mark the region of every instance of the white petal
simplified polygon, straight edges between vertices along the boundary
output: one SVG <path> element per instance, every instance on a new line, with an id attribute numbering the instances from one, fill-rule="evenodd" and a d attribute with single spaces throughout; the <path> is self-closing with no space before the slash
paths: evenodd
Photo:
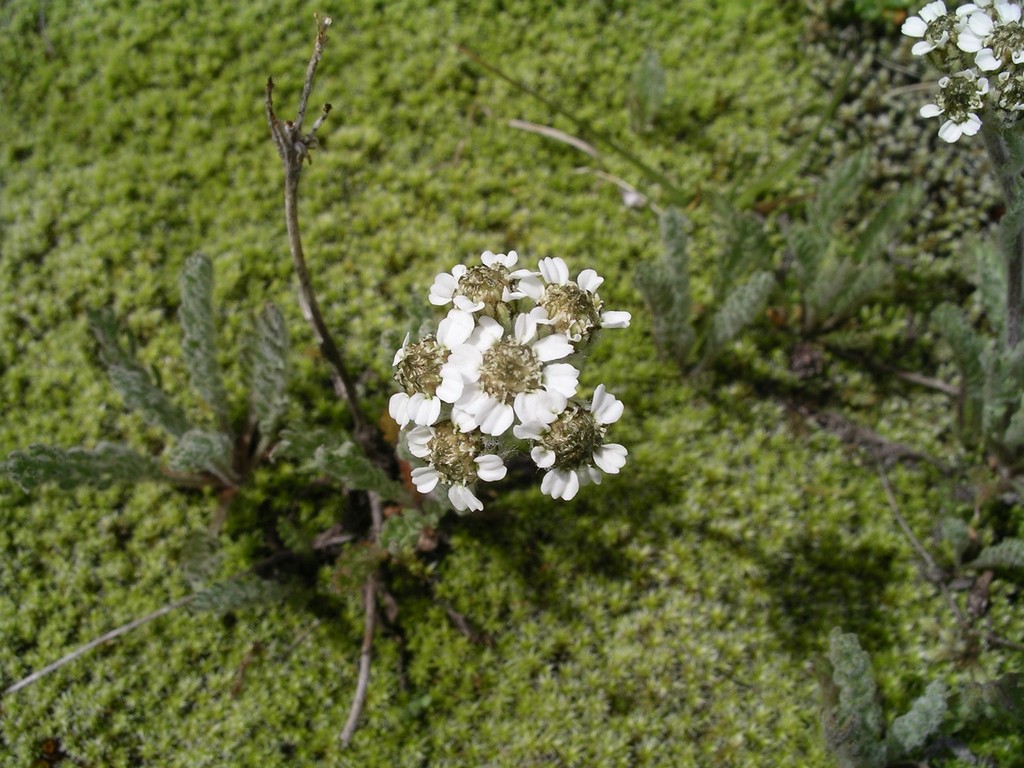
<path id="1" fill-rule="evenodd" d="M 433 430 L 425 426 L 418 426 L 410 430 L 407 437 L 408 446 L 411 454 L 419 458 L 427 458 L 431 454 L 428 445 L 434 434 Z"/>
<path id="2" fill-rule="evenodd" d="M 951 143 L 956 142 L 962 134 L 962 131 L 958 125 L 951 120 L 947 120 L 940 128 L 938 132 L 939 137 L 945 141 Z"/>
<path id="3" fill-rule="evenodd" d="M 577 279 L 577 285 L 583 290 L 591 293 L 595 293 L 601 284 L 604 282 L 604 278 L 599 276 L 594 269 L 585 269 L 579 275 Z"/>
<path id="4" fill-rule="evenodd" d="M 453 298 L 454 305 L 459 309 L 465 312 L 470 312 L 470 313 L 478 311 L 484 307 L 484 302 L 480 301 L 475 302 L 463 295 L 458 295 Z"/>
<path id="5" fill-rule="evenodd" d="M 538 359 L 542 362 L 546 362 L 561 359 L 571 354 L 575 351 L 564 334 L 552 334 L 533 343 L 532 348 Z"/>
<path id="6" fill-rule="evenodd" d="M 592 401 L 591 410 L 592 415 L 597 422 L 601 424 L 608 425 L 616 422 L 622 415 L 624 410 L 624 406 L 622 402 L 606 391 L 605 387 L 602 383 L 595 390 Z"/>
<path id="7" fill-rule="evenodd" d="M 517 288 L 519 292 L 527 296 L 535 301 L 539 301 L 542 297 L 544 292 L 544 283 L 532 273 L 519 278 Z"/>
<path id="8" fill-rule="evenodd" d="M 964 135 L 972 136 L 977 134 L 981 127 L 982 123 L 979 117 L 975 113 L 970 113 L 967 122 L 959 124 L 960 129 Z"/>
<path id="9" fill-rule="evenodd" d="M 545 258 L 539 261 L 539 269 L 547 284 L 564 284 L 568 282 L 569 278 L 569 273 L 568 268 L 564 260 L 559 257 Z"/>
<path id="10" fill-rule="evenodd" d="M 575 471 L 554 469 L 549 471 L 542 480 L 541 488 L 542 492 L 551 496 L 556 499 L 571 500 L 578 492 L 580 485 Z"/>
<path id="11" fill-rule="evenodd" d="M 420 467 L 412 470 L 412 480 L 419 493 L 426 494 L 433 490 L 436 486 L 439 480 L 439 475 L 434 467 Z"/>
<path id="12" fill-rule="evenodd" d="M 483 504 L 467 487 L 460 485 L 452 485 L 448 492 L 449 499 L 456 510 L 461 511 L 479 511 L 483 509 Z"/>
<path id="13" fill-rule="evenodd" d="M 631 316 L 630 312 L 622 311 L 606 311 L 601 314 L 601 327 L 612 329 L 629 327 Z"/>
<path id="14" fill-rule="evenodd" d="M 1001 66 L 1001 62 L 995 58 L 993 51 L 989 47 L 981 50 L 976 54 L 975 61 L 976 65 L 983 71 L 989 72 L 998 70 Z"/>
<path id="15" fill-rule="evenodd" d="M 921 16 L 925 21 L 930 22 L 935 20 L 947 13 L 946 5 L 941 0 L 935 0 L 937 1 L 926 4 L 919 12 Z"/>
<path id="16" fill-rule="evenodd" d="M 579 369 L 569 364 L 559 363 L 546 366 L 542 374 L 545 388 L 550 391 L 555 392 L 567 398 L 574 396 L 578 388 Z"/>
<path id="17" fill-rule="evenodd" d="M 442 368 L 442 381 L 435 391 L 436 397 L 441 401 L 448 403 L 454 403 L 460 399 L 464 392 L 465 382 L 464 378 L 456 372 L 449 371 L 447 375 L 444 374 L 444 368 Z"/>
<path id="18" fill-rule="evenodd" d="M 622 467 L 626 463 L 627 451 L 624 446 L 617 444 L 607 444 L 595 450 L 593 456 L 594 463 L 602 470 L 609 474 L 617 474 Z"/>
<path id="19" fill-rule="evenodd" d="M 935 49 L 935 45 L 932 42 L 922 41 L 915 44 L 912 48 L 912 54 L 916 56 L 923 56 Z"/>
<path id="20" fill-rule="evenodd" d="M 409 417 L 407 407 L 409 399 L 409 394 L 402 392 L 390 396 L 388 410 L 389 414 L 402 429 L 409 423 Z"/>
<path id="21" fill-rule="evenodd" d="M 513 429 L 513 433 L 516 438 L 524 440 L 536 440 L 540 438 L 545 431 L 545 424 L 538 422 L 528 422 L 515 425 Z"/>
<path id="22" fill-rule="evenodd" d="M 459 431 L 466 433 L 470 432 L 479 427 L 478 422 L 473 416 L 463 409 L 456 406 L 452 408 L 451 421 L 458 427 Z"/>
<path id="23" fill-rule="evenodd" d="M 410 337 L 410 333 L 407 333 L 401 347 L 397 351 L 393 360 L 393 366 L 397 366 L 406 356 L 406 350 Z"/>
<path id="24" fill-rule="evenodd" d="M 525 345 L 537 335 L 537 320 L 530 314 L 521 314 L 516 317 L 514 325 L 514 336 L 516 340 Z"/>
<path id="25" fill-rule="evenodd" d="M 550 424 L 564 411 L 567 405 L 567 398 L 555 392 L 541 391 L 529 393 L 521 393 L 516 396 L 514 402 L 514 411 L 522 423 L 533 423 Z"/>
<path id="26" fill-rule="evenodd" d="M 441 404 L 441 400 L 436 397 L 428 397 L 420 393 L 417 393 L 410 397 L 408 408 L 411 420 L 418 425 L 428 426 L 433 424 L 440 418 Z"/>
<path id="27" fill-rule="evenodd" d="M 452 301 L 452 297 L 457 287 L 457 280 L 452 274 L 446 273 L 441 273 L 436 276 L 430 290 L 429 299 L 430 303 L 438 306 L 442 306 Z"/>
<path id="28" fill-rule="evenodd" d="M 531 457 L 538 468 L 545 469 L 551 467 L 557 458 L 554 452 L 541 446 L 535 446 L 531 451 Z"/>
<path id="29" fill-rule="evenodd" d="M 923 38 L 927 30 L 927 23 L 919 17 L 911 16 L 906 19 L 901 28 L 902 34 L 910 37 L 919 38 Z"/>
<path id="30" fill-rule="evenodd" d="M 944 110 L 936 104 L 927 104 L 921 107 L 920 112 L 920 116 L 927 118 L 935 117 L 942 114 Z"/>
<path id="31" fill-rule="evenodd" d="M 482 351 L 488 349 L 504 336 L 504 330 L 500 324 L 493 318 L 485 316 L 480 318 L 479 322 L 470 339 L 469 343 Z"/>
<path id="32" fill-rule="evenodd" d="M 514 411 L 513 407 L 491 399 L 489 408 L 478 410 L 474 415 L 480 423 L 479 429 L 486 435 L 499 436 L 505 433 L 512 425 L 514 421 Z"/>
<path id="33" fill-rule="evenodd" d="M 445 318 L 440 321 L 436 335 L 437 341 L 445 347 L 452 348 L 463 343 L 468 340 L 475 326 L 475 320 L 473 315 L 460 309 L 452 309 Z"/>
<path id="34" fill-rule="evenodd" d="M 477 474 L 480 479 L 487 482 L 494 482 L 502 479 L 506 476 L 507 470 L 501 458 L 494 454 L 488 454 L 476 457 L 475 461 L 478 465 Z"/>
<path id="35" fill-rule="evenodd" d="M 1015 22 L 1019 22 L 1021 18 L 1021 7 L 1015 3 L 1005 2 L 996 4 L 995 8 L 1000 19 L 1005 24 Z"/>

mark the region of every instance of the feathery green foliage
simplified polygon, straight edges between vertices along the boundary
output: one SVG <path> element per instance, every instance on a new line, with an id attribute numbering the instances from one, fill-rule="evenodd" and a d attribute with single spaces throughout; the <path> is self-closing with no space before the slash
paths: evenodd
<path id="1" fill-rule="evenodd" d="M 676 208 L 667 208 L 660 218 L 662 256 L 658 261 L 638 264 L 634 272 L 635 283 L 644 296 L 650 311 L 655 338 L 659 349 L 683 368 L 687 365 L 691 349 L 696 337 L 692 326 L 689 275 L 690 266 L 687 249 L 686 220 Z"/>
<path id="2" fill-rule="evenodd" d="M 791 272 L 800 295 L 801 307 L 801 332 L 806 335 L 815 335 L 835 329 L 891 282 L 892 272 L 884 260 L 885 250 L 906 226 L 909 216 L 920 204 L 924 192 L 917 184 L 905 187 L 867 218 L 859 232 L 852 239 L 841 230 L 862 192 L 867 172 L 868 154 L 863 150 L 835 166 L 822 182 L 813 198 L 807 202 L 805 216 L 790 227 L 787 236 L 794 267 Z"/>
<path id="3" fill-rule="evenodd" d="M 282 314 L 273 304 L 267 304 L 255 319 L 253 329 L 243 350 L 242 362 L 247 371 L 250 388 L 250 407 L 259 432 L 259 443 L 255 454 L 262 454 L 274 440 L 286 414 L 288 399 L 286 391 L 289 373 L 288 357 L 290 346 L 289 336 L 286 323 Z"/>
<path id="4" fill-rule="evenodd" d="M 228 405 L 220 367 L 217 357 L 216 334 L 213 310 L 213 268 L 211 260 L 203 254 L 197 254 L 187 259 L 179 279 L 181 301 L 179 317 L 183 332 L 182 353 L 189 372 L 192 387 L 200 394 L 216 415 L 218 424 L 224 426 L 228 421 Z"/>
<path id="5" fill-rule="evenodd" d="M 135 358 L 133 353 L 134 339 L 128 335 L 129 348 L 125 349 L 120 339 L 122 330 L 112 311 L 104 309 L 91 312 L 89 316 L 90 327 L 98 343 L 101 358 L 105 365 L 111 382 L 129 409 L 136 411 L 151 425 L 160 428 L 174 436 L 180 436 L 190 428 L 189 422 L 180 406 L 176 405 Z"/>
<path id="6" fill-rule="evenodd" d="M 42 445 L 33 445 L 24 450 L 12 452 L 4 462 L 0 462 L 0 470 L 27 492 L 47 483 L 54 483 L 65 490 L 80 486 L 90 486 L 104 488 L 117 484 L 136 483 L 161 477 L 158 463 L 154 459 L 139 454 L 127 445 L 105 442 L 101 442 L 93 449 L 76 448 L 64 449 Z"/>
<path id="7" fill-rule="evenodd" d="M 627 102 L 632 130 L 637 133 L 646 133 L 652 130 L 665 96 L 665 72 L 655 51 L 647 49 L 633 73 L 630 83 L 629 93 Z"/>
<path id="8" fill-rule="evenodd" d="M 831 677 L 822 682 L 825 701 L 822 713 L 822 721 L 828 745 L 843 768 L 881 768 L 893 762 L 909 757 L 940 729 L 946 717 L 948 691 L 943 681 L 934 681 L 928 685 L 924 693 L 912 703 L 908 712 L 898 717 L 886 729 L 870 657 L 861 647 L 856 635 L 835 628 L 830 635 L 829 662 L 831 666 Z"/>
<path id="9" fill-rule="evenodd" d="M 976 569 L 991 569 L 1017 577 L 1024 576 L 1024 539 L 1014 538 L 1005 538 L 999 542 L 983 549 L 976 559 L 969 563 L 968 567 Z"/>
<path id="10" fill-rule="evenodd" d="M 192 429 L 182 435 L 171 448 L 168 454 L 168 464 L 171 470 L 182 473 L 210 473 L 221 479 L 227 485 L 233 485 L 237 482 L 232 468 L 233 442 L 229 436 L 219 432 Z"/>
<path id="11" fill-rule="evenodd" d="M 831 665 L 831 678 L 823 682 L 826 692 L 826 703 L 822 713 L 822 723 L 829 748 L 836 756 L 841 768 L 881 768 L 885 765 L 886 753 L 883 737 L 882 709 L 877 699 L 877 689 L 868 654 L 863 651 L 856 636 L 836 628 L 831 632 L 828 659 Z"/>

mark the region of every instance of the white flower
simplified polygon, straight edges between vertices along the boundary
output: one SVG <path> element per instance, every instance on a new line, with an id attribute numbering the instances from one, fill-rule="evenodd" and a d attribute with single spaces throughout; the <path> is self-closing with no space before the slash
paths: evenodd
<path id="1" fill-rule="evenodd" d="M 475 312 L 523 297 L 514 288 L 520 277 L 530 274 L 528 270 L 512 270 L 518 259 L 517 252 L 511 251 L 507 254 L 496 254 L 486 250 L 481 256 L 482 266 L 467 267 L 462 264 L 456 265 L 450 273 L 441 273 L 437 275 L 430 289 L 429 302 L 440 307 L 450 303 L 467 312 Z"/>
<path id="2" fill-rule="evenodd" d="M 403 429 L 410 421 L 419 425 L 434 424 L 441 416 L 442 400 L 439 390 L 443 382 L 441 372 L 452 348 L 466 342 L 476 325 L 472 314 L 453 308 L 439 324 L 436 336 L 429 336 L 410 346 L 408 334 L 395 356 L 393 364 L 396 368 L 395 378 L 403 386 L 403 391 L 394 394 L 389 401 L 389 414 Z"/>
<path id="3" fill-rule="evenodd" d="M 944 115 L 948 118 L 939 129 L 939 137 L 950 143 L 957 141 L 962 135 L 972 136 L 979 132 L 982 123 L 977 113 L 984 105 L 983 97 L 989 92 L 989 84 L 987 78 L 980 78 L 971 70 L 965 70 L 955 75 L 944 77 L 939 80 L 940 90 L 936 98 L 936 103 L 924 105 L 920 111 L 921 116 L 927 118 Z"/>
<path id="4" fill-rule="evenodd" d="M 500 456 L 482 453 L 484 438 L 477 432 L 465 433 L 449 421 L 433 426 L 417 426 L 408 432 L 408 442 L 410 453 L 428 462 L 427 466 L 415 468 L 412 472 L 412 480 L 419 492 L 423 494 L 430 493 L 439 483 L 448 486 L 447 496 L 457 511 L 480 511 L 484 506 L 471 489 L 478 481 L 493 482 L 504 478 L 507 471 Z"/>
<path id="5" fill-rule="evenodd" d="M 539 280 L 537 273 L 521 279 L 519 285 L 521 292 L 530 297 L 546 310 L 550 325 L 574 343 L 587 342 L 596 328 L 627 328 L 632 317 L 628 311 L 602 311 L 604 305 L 596 292 L 604 280 L 592 269 L 586 269 L 580 272 L 576 281 L 570 281 L 568 268 L 563 258 L 543 258 L 539 263 Z"/>
<path id="6" fill-rule="evenodd" d="M 628 452 L 621 444 L 603 442 L 608 426 L 618 420 L 623 412 L 623 403 L 606 391 L 603 384 L 596 387 L 589 411 L 580 406 L 570 406 L 550 424 L 535 422 L 519 425 L 514 430 L 515 437 L 534 441 L 531 456 L 538 467 L 547 470 L 540 489 L 552 498 L 570 500 L 575 496 L 581 486 L 590 482 L 601 484 L 602 472 L 616 475 L 625 463 Z"/>
<path id="7" fill-rule="evenodd" d="M 936 49 L 944 48 L 949 41 L 951 32 L 957 30 L 958 17 L 948 15 L 945 3 L 940 0 L 926 4 L 919 12 L 919 16 L 909 16 L 902 26 L 901 30 L 904 35 L 915 38 L 922 38 L 920 42 L 914 44 L 912 51 L 913 55 L 922 56 Z"/>
<path id="8" fill-rule="evenodd" d="M 441 398 L 453 398 L 453 418 L 464 431 L 478 426 L 484 434 L 495 436 L 503 434 L 512 426 L 516 416 L 522 421 L 550 422 L 565 406 L 568 398 L 575 394 L 578 384 L 579 370 L 568 363 L 552 363 L 573 353 L 573 348 L 564 335 L 556 333 L 541 337 L 537 333 L 547 316 L 539 306 L 529 313 L 516 316 L 511 335 L 506 337 L 505 329 L 491 317 L 482 317 L 470 340 L 454 350 L 441 372 L 444 381 L 438 391 Z"/>

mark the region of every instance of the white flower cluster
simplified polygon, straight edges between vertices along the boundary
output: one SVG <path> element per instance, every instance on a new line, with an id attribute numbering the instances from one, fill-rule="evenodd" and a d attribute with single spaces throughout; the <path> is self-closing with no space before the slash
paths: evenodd
<path id="1" fill-rule="evenodd" d="M 541 490 L 554 498 L 570 499 L 588 482 L 600 483 L 602 472 L 616 474 L 627 460 L 624 446 L 605 442 L 607 428 L 622 416 L 623 404 L 599 385 L 589 403 L 576 398 L 580 371 L 566 360 L 587 349 L 599 328 L 626 328 L 630 320 L 629 312 L 605 311 L 598 290 L 603 281 L 593 269 L 584 269 L 573 281 L 562 258 L 542 258 L 536 271 L 515 268 L 519 257 L 514 250 L 502 255 L 486 251 L 477 266 L 458 265 L 435 278 L 428 298 L 433 305 L 452 307 L 434 332 L 411 344 L 408 336 L 394 359 L 395 377 L 402 390 L 391 397 L 388 412 L 406 432 L 410 452 L 426 464 L 413 470 L 412 480 L 422 494 L 446 485 L 450 502 L 458 511 L 481 510 L 483 505 L 472 491 L 478 482 L 500 481 L 507 473 L 502 456 L 525 441 L 536 465 L 545 471 Z"/>
<path id="2" fill-rule="evenodd" d="M 978 113 L 988 109 L 998 109 L 1006 122 L 1013 122 L 1024 108 L 1024 28 L 1020 3 L 999 0 L 980 0 L 962 5 L 953 13 L 948 12 L 945 3 L 940 0 L 926 4 L 916 16 L 908 17 L 902 27 L 903 34 L 919 40 L 912 48 L 913 55 L 929 57 L 945 74 L 939 81 L 939 89 L 934 102 L 921 107 L 922 117 L 945 117 L 938 135 L 947 142 L 955 142 L 963 135 L 974 136 L 983 125 Z"/>

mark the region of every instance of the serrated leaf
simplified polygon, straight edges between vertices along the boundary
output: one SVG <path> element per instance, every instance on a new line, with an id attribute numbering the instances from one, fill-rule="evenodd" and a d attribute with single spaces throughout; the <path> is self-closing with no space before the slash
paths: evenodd
<path id="1" fill-rule="evenodd" d="M 311 466 L 350 489 L 375 491 L 385 499 L 398 499 L 406 496 L 402 486 L 364 456 L 354 442 L 348 442 L 333 450 L 322 446 L 315 452 Z"/>
<path id="2" fill-rule="evenodd" d="M 627 99 L 631 128 L 639 134 L 650 130 L 661 107 L 665 92 L 665 74 L 656 51 L 647 49 L 633 74 Z"/>
<path id="3" fill-rule="evenodd" d="M 801 287 L 806 291 L 814 282 L 818 274 L 819 268 L 826 258 L 830 247 L 829 239 L 821 233 L 820 229 L 801 223 L 793 226 L 787 234 L 787 240 L 794 262 L 794 274 Z"/>
<path id="4" fill-rule="evenodd" d="M 977 243 L 974 247 L 976 262 L 972 280 L 977 290 L 977 294 L 989 324 L 997 336 L 1001 336 L 1005 317 L 1006 295 L 1007 283 L 1005 262 L 997 247 L 989 238 Z"/>
<path id="5" fill-rule="evenodd" d="M 954 360 L 962 376 L 962 400 L 960 406 L 960 427 L 965 437 L 980 438 L 984 428 L 985 381 L 984 352 L 986 346 L 959 308 L 945 302 L 933 311 L 931 318 L 940 335 L 951 347 Z"/>
<path id="6" fill-rule="evenodd" d="M 827 325 L 835 325 L 848 317 L 869 300 L 875 297 L 891 282 L 892 272 L 888 266 L 879 262 L 869 264 L 854 268 L 853 279 L 845 285 L 845 289 L 836 296 L 830 306 L 827 319 Z"/>
<path id="7" fill-rule="evenodd" d="M 5 474 L 26 491 L 48 483 L 54 483 L 65 490 L 80 486 L 105 488 L 117 483 L 136 483 L 161 477 L 158 463 L 152 458 L 138 454 L 127 445 L 101 442 L 92 450 L 77 447 L 65 449 L 42 445 L 33 445 L 24 450 L 12 452 L 1 466 Z"/>
<path id="8" fill-rule="evenodd" d="M 831 169 L 808 206 L 808 221 L 827 231 L 832 228 L 854 203 L 858 195 L 868 167 L 869 155 L 867 151 L 861 151 L 848 158 Z"/>
<path id="9" fill-rule="evenodd" d="M 940 545 L 947 549 L 955 565 L 961 565 L 963 556 L 971 545 L 970 528 L 967 523 L 957 517 L 945 516 L 939 522 L 937 530 Z"/>
<path id="10" fill-rule="evenodd" d="M 861 234 L 854 248 L 853 259 L 861 263 L 874 262 L 906 226 L 915 212 L 919 209 L 924 197 L 923 188 L 918 183 L 903 188 L 874 214 Z"/>
<path id="11" fill-rule="evenodd" d="M 182 435 L 170 450 L 168 456 L 168 465 L 172 470 L 183 473 L 206 472 L 213 474 L 229 485 L 235 485 L 235 478 L 232 468 L 233 442 L 230 437 L 222 433 L 193 429 Z"/>
<path id="12" fill-rule="evenodd" d="M 255 320 L 253 332 L 245 347 L 244 360 L 250 383 L 250 404 L 260 432 L 260 445 L 256 453 L 262 453 L 275 437 L 286 412 L 288 403 L 286 391 L 289 372 L 288 355 L 290 345 L 287 327 L 282 314 L 273 304 L 267 304 Z"/>
<path id="13" fill-rule="evenodd" d="M 148 424 L 162 429 L 178 437 L 189 429 L 188 420 L 180 407 L 176 406 L 135 358 L 131 351 L 124 349 L 120 341 L 121 329 L 110 310 L 99 310 L 89 314 L 90 327 L 99 344 L 101 358 L 107 367 L 109 378 L 128 408 L 139 413 Z"/>
<path id="14" fill-rule="evenodd" d="M 769 296 L 775 285 L 775 280 L 771 273 L 764 271 L 754 274 L 745 282 L 735 288 L 726 298 L 722 305 L 714 315 L 712 320 L 709 352 L 716 352 L 727 343 L 732 340 L 763 311 Z"/>
<path id="15" fill-rule="evenodd" d="M 767 238 L 763 221 L 760 217 L 752 213 L 736 210 L 725 198 L 715 197 L 712 201 L 722 228 L 726 235 L 724 249 L 716 260 L 717 268 L 713 284 L 713 290 L 716 302 L 721 302 L 724 296 L 737 283 L 746 278 L 755 269 L 763 269 L 769 265 L 773 252 Z"/>
<path id="16" fill-rule="evenodd" d="M 322 448 L 333 450 L 349 442 L 350 438 L 346 433 L 340 430 L 328 430 L 324 428 L 310 428 L 300 425 L 281 431 L 279 440 L 275 446 L 272 455 L 273 460 L 284 459 L 290 460 L 302 465 L 308 465 L 313 462 L 318 451 Z"/>
<path id="17" fill-rule="evenodd" d="M 414 508 L 405 508 L 399 513 L 386 518 L 381 532 L 380 544 L 393 554 L 413 550 L 419 541 L 422 531 L 426 528 L 436 528 L 444 511 L 437 507 L 425 507 L 422 511 Z"/>
<path id="18" fill-rule="evenodd" d="M 197 594 L 188 607 L 192 610 L 222 613 L 264 605 L 280 601 L 287 593 L 287 589 L 279 583 L 262 579 L 252 573 L 215 583 Z"/>
<path id="19" fill-rule="evenodd" d="M 187 536 L 183 544 L 180 559 L 180 567 L 184 576 L 193 589 L 200 589 L 219 569 L 221 562 L 220 544 L 216 537 L 204 531 L 194 531 Z"/>
<path id="20" fill-rule="evenodd" d="M 228 404 L 217 356 L 212 292 L 213 288 L 213 269 L 211 260 L 203 254 L 195 254 L 187 260 L 179 279 L 181 301 L 179 317 L 183 332 L 182 350 L 192 386 L 212 409 L 221 425 L 228 422 Z"/>
<path id="21" fill-rule="evenodd" d="M 960 705 L 957 713 L 960 719 L 966 722 L 973 722 L 981 720 L 991 720 L 998 723 L 1004 728 L 1011 725 L 1024 726 L 1024 673 L 1014 672 L 985 683 L 970 683 L 965 686 L 960 695 Z"/>
<path id="22" fill-rule="evenodd" d="M 880 768 L 886 764 L 886 749 L 882 738 L 882 712 L 876 697 L 877 690 L 868 655 L 862 650 L 856 635 L 844 633 L 838 627 L 831 632 L 828 657 L 832 668 L 832 680 L 838 691 L 838 702 L 824 707 L 823 720 L 827 742 L 842 766 L 862 768 Z"/>
<path id="23" fill-rule="evenodd" d="M 992 344 L 986 347 L 982 355 L 982 363 L 984 374 L 982 424 L 983 434 L 996 445 L 1005 444 L 1006 432 L 1012 417 L 1022 406 L 1021 383 L 1024 379 L 1024 343 L 1020 343 L 1014 348 L 1009 350 L 1001 349 Z"/>
<path id="24" fill-rule="evenodd" d="M 979 570 L 993 570 L 1004 573 L 1024 574 L 1024 539 L 1014 538 L 1006 538 L 996 544 L 984 548 L 976 559 L 969 563 L 967 567 Z"/>
<path id="25" fill-rule="evenodd" d="M 660 222 L 663 251 L 662 257 L 654 263 L 637 265 L 634 279 L 650 310 L 655 340 L 659 349 L 681 366 L 685 365 L 695 338 L 690 316 L 691 306 L 689 278 L 689 262 L 687 249 L 686 220 L 675 208 L 667 208 L 661 217 Z"/>
<path id="26" fill-rule="evenodd" d="M 924 694 L 915 700 L 908 712 L 894 720 L 888 734 L 887 743 L 887 758 L 889 762 L 908 756 L 912 751 L 922 746 L 929 737 L 937 732 L 941 726 L 947 711 L 946 701 L 948 693 L 946 685 L 940 681 L 934 681 L 928 685 Z"/>

